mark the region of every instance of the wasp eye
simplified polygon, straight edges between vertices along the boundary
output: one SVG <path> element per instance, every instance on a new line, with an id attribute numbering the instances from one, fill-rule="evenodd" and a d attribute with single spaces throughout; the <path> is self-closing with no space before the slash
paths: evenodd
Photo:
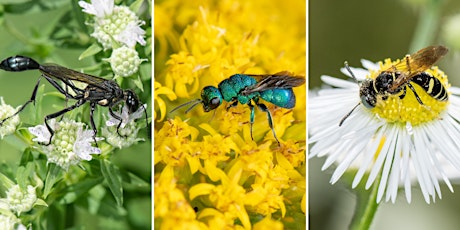
<path id="1" fill-rule="evenodd" d="M 139 102 L 137 97 L 134 92 L 128 91 L 126 98 L 126 104 L 128 108 L 130 114 L 135 112 L 139 107 Z"/>
<path id="2" fill-rule="evenodd" d="M 209 105 L 209 106 L 211 110 L 217 108 L 221 103 L 219 98 L 217 97 L 215 97 L 211 99 Z"/>
<path id="3" fill-rule="evenodd" d="M 375 107 L 376 105 L 376 98 L 375 96 L 370 94 L 370 95 L 365 96 L 361 96 L 361 101 L 366 108 L 371 109 Z"/>

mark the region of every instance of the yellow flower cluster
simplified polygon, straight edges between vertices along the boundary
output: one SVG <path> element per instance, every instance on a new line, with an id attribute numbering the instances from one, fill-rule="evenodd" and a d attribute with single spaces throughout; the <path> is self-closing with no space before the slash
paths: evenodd
<path id="1" fill-rule="evenodd" d="M 195 1 L 166 0 L 155 3 L 155 37 L 156 41 L 155 64 L 155 128 L 154 132 L 155 194 L 155 225 L 165 229 L 189 225 L 191 229 L 261 229 L 268 226 L 272 229 L 282 229 L 290 226 L 305 226 L 305 130 L 306 86 L 293 88 L 298 102 L 293 110 L 282 109 L 264 101 L 271 113 L 275 131 L 281 143 L 279 147 L 268 125 L 266 115 L 257 111 L 253 131 L 254 141 L 251 140 L 249 120 L 250 112 L 247 105 L 238 105 L 227 110 L 225 103 L 207 117 L 201 107 L 185 115 L 181 112 L 167 113 L 179 104 L 199 97 L 199 91 L 206 85 L 217 86 L 219 82 L 236 73 L 264 74 L 288 71 L 298 75 L 305 75 L 306 59 L 305 0 L 271 1 L 256 0 L 252 1 L 207 0 Z"/>

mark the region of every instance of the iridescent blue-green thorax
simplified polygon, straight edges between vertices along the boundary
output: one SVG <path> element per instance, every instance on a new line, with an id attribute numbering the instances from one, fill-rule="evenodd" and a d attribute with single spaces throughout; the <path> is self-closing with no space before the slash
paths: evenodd
<path id="1" fill-rule="evenodd" d="M 236 99 L 242 104 L 248 104 L 251 99 L 259 95 L 259 93 L 252 93 L 248 95 L 242 95 L 240 92 L 247 87 L 255 85 L 257 82 L 255 78 L 242 74 L 235 74 L 229 78 L 222 81 L 218 86 L 222 94 L 224 100 L 228 102 L 232 101 Z"/>

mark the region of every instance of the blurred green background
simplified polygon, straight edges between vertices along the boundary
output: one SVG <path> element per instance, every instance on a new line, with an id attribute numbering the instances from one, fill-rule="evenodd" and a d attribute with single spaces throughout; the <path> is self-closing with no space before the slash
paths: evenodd
<path id="1" fill-rule="evenodd" d="M 85 19 L 77 1 L 71 0 L 9 1 L 5 0 L 0 2 L 0 60 L 16 55 L 30 56 L 40 63 L 55 63 L 79 71 L 83 69 L 91 74 L 98 75 L 103 72 L 107 73 L 108 63 L 104 65 L 103 71 L 93 57 L 89 57 L 82 60 L 78 60 L 79 55 L 95 42 L 88 34 L 92 32 L 90 27 L 85 25 Z M 79 226 L 78 229 L 136 229 L 151 229 L 151 195 L 150 191 L 124 189 L 124 207 L 127 211 L 125 218 L 119 218 L 110 217 L 110 211 L 106 210 L 105 216 L 91 214 L 82 207 L 68 205 L 67 215 L 73 215 L 71 219 L 63 220 L 67 226 Z M 140 136 L 147 140 L 128 148 L 114 151 L 110 160 L 122 170 L 131 172 L 150 184 L 151 176 L 151 137 L 147 136 L 145 129 L 140 129 Z M 23 104 L 31 97 L 32 91 L 40 75 L 39 70 L 20 72 L 12 72 L 0 71 L 0 96 L 4 98 L 5 102 L 15 107 Z M 42 102 L 35 105 L 29 105 L 20 115 L 22 121 L 28 126 L 43 124 L 44 116 L 62 109 L 66 102 L 61 98 L 53 96 L 44 96 Z M 19 165 L 22 151 L 26 146 L 12 134 L 0 141 L 0 162 L 10 165 Z M 148 113 L 151 117 L 151 84 L 149 83 L 144 86 L 144 92 L 137 91 L 141 101 L 148 104 Z M 45 93 L 36 97 L 59 92 L 43 78 L 40 84 L 45 86 Z M 85 105 L 75 111 L 82 114 L 89 114 L 89 106 Z M 99 116 L 108 113 L 108 109 L 98 106 L 96 110 Z M 42 109 L 37 117 L 29 117 L 38 109 Z M 23 145 L 22 149 L 18 149 L 17 144 Z M 73 104 L 74 100 L 69 100 L 67 104 Z M 100 131 L 101 125 L 97 125 Z"/>
<path id="2" fill-rule="evenodd" d="M 387 1 L 372 1 L 360 0 L 344 1 L 322 0 L 309 0 L 309 84 L 310 90 L 318 89 L 321 85 L 320 75 L 328 75 L 341 78 L 346 78 L 339 70 L 343 65 L 344 61 L 348 61 L 350 66 L 361 67 L 360 59 L 367 59 L 375 62 L 388 58 L 402 58 L 406 54 L 410 53 L 409 48 L 419 17 L 419 9 L 406 1 L 391 0 Z M 434 204 L 426 204 L 417 185 L 412 188 L 412 203 L 408 205 L 404 193 L 400 192 L 395 204 L 389 203 L 381 204 L 375 218 L 371 229 L 460 229 L 460 186 L 454 185 L 455 193 L 451 193 L 445 184 L 441 184 L 443 199 L 437 198 Z M 333 172 L 332 168 L 322 172 L 321 167 L 326 159 L 316 157 L 309 160 L 309 175 L 308 179 L 309 189 L 309 225 L 311 230 L 324 229 L 348 229 L 356 203 L 355 195 L 348 187 L 340 182 L 334 185 L 328 184 Z M 456 86 L 460 86 L 460 56 L 458 51 L 451 49 L 449 53 L 438 65 L 449 75 L 449 82 Z M 442 27 L 447 17 L 460 13 L 460 1 L 442 1 L 443 5 L 441 10 L 440 27 Z M 441 29 L 439 28 L 435 35 L 435 40 L 433 44 L 445 44 L 440 35 Z M 452 184 L 460 184 L 455 179 Z"/>

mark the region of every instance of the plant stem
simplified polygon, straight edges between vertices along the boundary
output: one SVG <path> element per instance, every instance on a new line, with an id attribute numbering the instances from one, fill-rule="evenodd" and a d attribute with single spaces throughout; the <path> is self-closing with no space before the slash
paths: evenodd
<path id="1" fill-rule="evenodd" d="M 378 189 L 380 182 L 381 176 L 379 175 L 374 182 L 371 191 L 364 190 L 360 190 L 357 196 L 357 202 L 353 219 L 349 229 L 356 230 L 365 230 L 369 229 L 379 205 L 377 202 L 377 197 Z"/>
<path id="2" fill-rule="evenodd" d="M 422 48 L 432 44 L 437 34 L 437 30 L 441 13 L 441 6 L 442 0 L 431 0 L 425 5 L 421 6 L 421 9 L 419 13 L 419 20 L 416 27 L 413 37 L 412 41 L 409 48 L 410 53 L 414 53 L 418 50 Z"/>

